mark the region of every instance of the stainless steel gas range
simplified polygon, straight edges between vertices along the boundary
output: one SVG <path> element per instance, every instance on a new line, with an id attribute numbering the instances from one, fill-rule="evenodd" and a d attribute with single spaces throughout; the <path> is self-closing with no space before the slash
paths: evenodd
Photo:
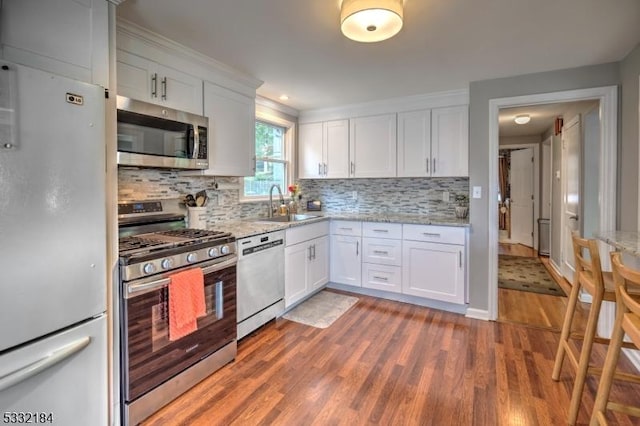
<path id="1" fill-rule="evenodd" d="M 237 261 L 235 237 L 229 233 L 185 228 L 184 212 L 179 209 L 177 200 L 119 203 L 119 253 L 120 273 L 119 298 L 120 324 L 121 400 L 123 425 L 137 424 L 200 381 L 236 357 L 236 265 Z M 172 342 L 169 338 L 169 287 L 173 274 L 200 267 L 204 278 L 205 315 L 197 319 L 197 330 Z"/>

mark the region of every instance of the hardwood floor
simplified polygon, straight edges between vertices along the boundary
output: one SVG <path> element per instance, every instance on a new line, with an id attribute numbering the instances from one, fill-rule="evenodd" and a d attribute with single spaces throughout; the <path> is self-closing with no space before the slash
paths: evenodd
<path id="1" fill-rule="evenodd" d="M 370 424 L 393 425 L 564 425 L 574 376 L 568 363 L 559 382 L 551 381 L 551 374 L 559 334 L 546 330 L 507 323 L 473 320 L 460 315 L 357 294 L 359 302 L 327 329 L 318 329 L 282 319 L 271 322 L 257 332 L 240 341 L 237 358 L 147 420 L 144 425 L 355 425 Z M 587 425 L 598 382 L 592 377 L 587 384 L 577 423 Z M 630 385 L 616 385 L 613 390 L 615 399 L 640 401 L 640 393 Z M 633 424 L 624 417 L 612 418 L 616 425 Z M 595 350 L 594 358 L 602 358 L 604 352 L 599 345 Z"/>
<path id="2" fill-rule="evenodd" d="M 569 298 L 508 289 L 498 288 L 498 320 L 504 322 L 510 322 L 560 331 L 562 327 L 563 318 Z M 534 249 L 518 244 L 499 244 L 499 254 L 505 254 L 519 256 L 533 257 L 538 255 Z M 579 301 L 574 322 L 576 332 L 583 331 L 587 320 L 589 305 Z M 552 277 L 568 296 L 570 289 L 570 284 L 562 277 L 556 273 L 549 263 L 549 257 L 539 257 Z"/>

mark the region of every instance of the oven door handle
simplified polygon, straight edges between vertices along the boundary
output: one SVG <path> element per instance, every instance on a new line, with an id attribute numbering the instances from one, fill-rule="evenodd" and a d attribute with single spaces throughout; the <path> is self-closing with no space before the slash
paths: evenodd
<path id="1" fill-rule="evenodd" d="M 153 290 L 167 286 L 171 281 L 171 276 L 146 283 L 136 284 L 128 284 L 126 290 L 127 298 L 131 295 L 144 291 Z M 232 258 L 219 263 L 202 268 L 203 274 L 209 274 L 226 268 L 235 265 L 237 262 L 237 256 L 233 256 Z"/>

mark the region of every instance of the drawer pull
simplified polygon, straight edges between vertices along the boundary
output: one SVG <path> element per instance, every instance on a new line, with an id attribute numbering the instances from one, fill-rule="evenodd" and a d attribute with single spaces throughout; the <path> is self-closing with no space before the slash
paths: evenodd
<path id="1" fill-rule="evenodd" d="M 384 281 L 388 281 L 388 278 L 386 277 L 377 276 L 373 276 L 374 279 Z"/>
<path id="2" fill-rule="evenodd" d="M 374 229 L 373 232 L 386 233 L 390 232 L 389 231 L 385 229 Z"/>
<path id="3" fill-rule="evenodd" d="M 338 229 L 348 231 L 352 231 L 353 229 L 354 228 L 341 227 Z"/>
<path id="4" fill-rule="evenodd" d="M 374 250 L 373 252 L 374 254 L 383 255 L 388 255 L 389 253 L 388 251 Z"/>
<path id="5" fill-rule="evenodd" d="M 442 235 L 438 233 L 431 233 L 423 232 L 423 234 L 424 236 L 439 237 Z"/>

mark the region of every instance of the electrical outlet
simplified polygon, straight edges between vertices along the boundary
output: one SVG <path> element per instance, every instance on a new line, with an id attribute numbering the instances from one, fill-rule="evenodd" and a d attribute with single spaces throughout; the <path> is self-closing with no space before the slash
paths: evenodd
<path id="1" fill-rule="evenodd" d="M 353 200 L 357 200 L 358 198 L 358 192 L 356 191 L 352 191 L 352 198 Z"/>
<path id="2" fill-rule="evenodd" d="M 442 194 L 442 201 L 445 202 L 449 202 L 450 200 L 450 195 L 448 191 L 443 191 Z"/>

